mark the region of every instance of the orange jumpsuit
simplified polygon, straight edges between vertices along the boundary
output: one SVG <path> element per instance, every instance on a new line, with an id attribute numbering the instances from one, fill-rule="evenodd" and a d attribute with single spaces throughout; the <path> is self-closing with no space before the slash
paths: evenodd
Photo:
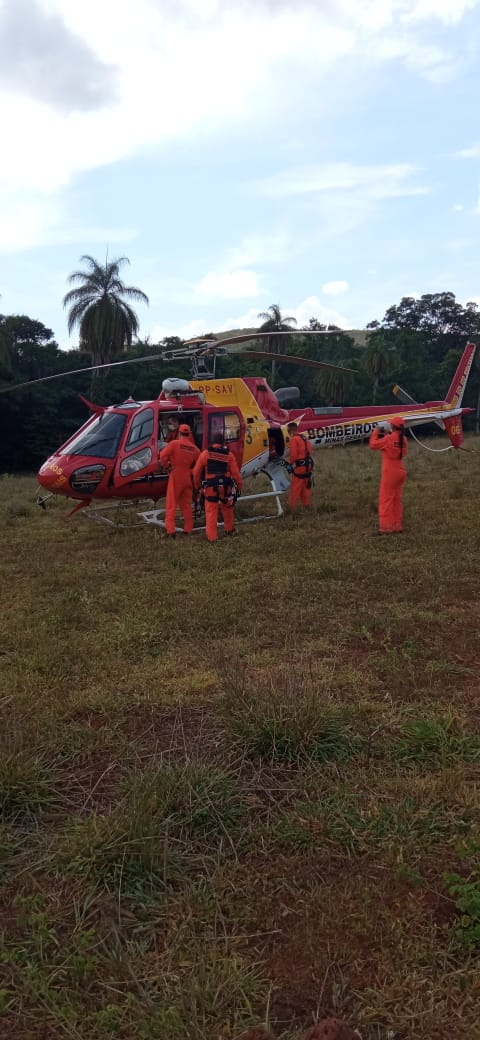
<path id="1" fill-rule="evenodd" d="M 403 514 L 402 499 L 403 487 L 407 474 L 402 460 L 407 454 L 408 448 L 405 436 L 401 447 L 400 430 L 395 430 L 381 438 L 379 429 L 375 428 L 371 436 L 369 445 L 372 450 L 379 450 L 382 454 L 382 468 L 379 495 L 378 511 L 379 515 L 379 529 L 381 533 L 401 532 Z"/>
<path id="2" fill-rule="evenodd" d="M 165 438 L 165 443 L 170 443 L 175 440 L 179 438 L 179 433 L 178 428 L 175 430 L 169 430 Z M 190 443 L 195 444 L 194 436 L 191 429 L 187 439 Z"/>
<path id="3" fill-rule="evenodd" d="M 237 486 L 238 490 L 242 490 L 243 482 L 237 462 L 233 454 L 227 447 L 220 445 L 214 445 L 209 449 L 202 451 L 194 467 L 193 476 L 195 487 L 199 490 L 202 485 L 205 491 L 205 502 L 206 534 L 208 541 L 212 542 L 217 540 L 218 511 L 221 510 L 225 533 L 232 533 L 234 526 L 234 516 L 233 501 L 229 502 L 223 486 L 215 486 L 216 480 L 233 480 Z"/>
<path id="4" fill-rule="evenodd" d="M 192 443 L 187 436 L 181 436 L 165 446 L 160 453 L 160 462 L 163 467 L 170 467 L 170 474 L 168 482 L 166 501 L 165 526 L 168 534 L 174 534 L 176 529 L 176 511 L 178 506 L 184 520 L 184 532 L 188 534 L 193 530 L 193 518 L 192 507 L 193 499 L 192 470 L 200 454 L 198 447 Z"/>
<path id="5" fill-rule="evenodd" d="M 299 499 L 304 506 L 311 506 L 311 492 L 309 476 L 312 469 L 305 464 L 305 460 L 311 456 L 311 449 L 307 439 L 306 441 L 303 436 L 297 432 L 293 436 L 290 441 L 289 458 L 290 465 L 293 466 L 293 473 L 289 497 L 289 505 L 292 510 L 298 506 Z"/>

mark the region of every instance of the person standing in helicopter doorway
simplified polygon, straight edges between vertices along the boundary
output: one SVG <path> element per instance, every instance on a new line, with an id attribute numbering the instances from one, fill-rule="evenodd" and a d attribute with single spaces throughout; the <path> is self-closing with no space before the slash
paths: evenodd
<path id="1" fill-rule="evenodd" d="M 380 451 L 382 456 L 382 466 L 378 505 L 379 527 L 377 534 L 401 533 L 403 528 L 403 508 L 402 499 L 403 489 L 407 474 L 403 462 L 408 449 L 404 428 L 404 421 L 402 416 L 392 418 L 389 422 L 380 424 L 374 429 L 369 442 L 371 450 Z"/>
<path id="2" fill-rule="evenodd" d="M 298 432 L 297 422 L 289 422 L 287 428 L 290 437 L 288 470 L 292 475 L 289 499 L 289 506 L 292 511 L 296 509 L 299 502 L 305 506 L 311 506 L 311 495 L 313 464 L 313 460 L 310 445 L 307 438 Z"/>
<path id="3" fill-rule="evenodd" d="M 167 433 L 165 439 L 166 443 L 170 443 L 175 440 L 179 437 L 179 427 L 180 423 L 178 418 L 174 416 L 169 416 L 167 424 Z"/>
<path id="4" fill-rule="evenodd" d="M 184 534 L 190 534 L 193 529 L 193 495 L 192 472 L 200 453 L 198 447 L 191 442 L 191 430 L 187 424 L 180 424 L 178 430 L 178 439 L 174 439 L 163 448 L 159 457 L 161 466 L 169 469 L 169 475 L 166 500 L 165 523 L 166 532 L 169 537 L 175 537 L 176 531 L 176 512 L 178 507 L 183 517 L 184 523 Z"/>
<path id="5" fill-rule="evenodd" d="M 222 515 L 225 534 L 232 535 L 234 528 L 234 506 L 237 496 L 242 490 L 243 482 L 236 459 L 225 443 L 223 434 L 217 433 L 212 436 L 211 442 L 207 450 L 202 451 L 194 467 L 193 476 L 195 488 L 198 493 L 203 490 L 205 499 L 206 536 L 210 543 L 218 540 L 218 514 L 220 509 Z"/>
<path id="6" fill-rule="evenodd" d="M 169 416 L 167 424 L 167 432 L 164 440 L 166 444 L 170 443 L 179 438 L 180 423 L 180 419 L 175 416 Z M 188 428 L 188 437 L 192 444 L 196 444 L 193 433 L 190 427 L 187 423 L 181 425 L 184 425 Z"/>

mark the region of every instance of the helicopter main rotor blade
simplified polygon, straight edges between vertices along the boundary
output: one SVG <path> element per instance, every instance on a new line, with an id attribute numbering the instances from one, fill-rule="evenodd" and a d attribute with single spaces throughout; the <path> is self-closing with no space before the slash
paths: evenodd
<path id="1" fill-rule="evenodd" d="M 270 337 L 272 333 L 265 332 L 254 332 L 215 340 L 204 337 L 189 341 L 180 347 L 161 351 L 156 354 L 84 367 L 37 378 L 8 386 L 0 387 L 0 394 L 22 389 L 42 383 L 85 373 L 145 362 L 187 360 L 196 357 L 203 357 L 218 353 L 219 356 L 238 355 L 261 359 L 266 358 L 296 364 L 327 369 L 337 370 L 341 366 L 291 356 L 249 351 L 241 352 L 225 349 L 227 345 L 247 342 L 262 337 Z M 317 331 L 313 330 L 293 330 L 289 332 L 273 333 L 276 336 L 298 336 L 340 334 L 338 330 Z M 340 369 L 344 371 L 355 371 L 350 369 Z"/>
<path id="2" fill-rule="evenodd" d="M 268 332 L 253 329 L 251 332 L 234 335 L 225 338 L 211 339 L 207 337 L 201 337 L 187 341 L 184 346 L 194 346 L 196 343 L 200 349 L 204 348 L 206 353 L 214 351 L 219 347 L 237 343 L 241 343 L 272 336 L 279 337 L 306 336 L 312 335 L 316 336 L 348 334 L 347 330 L 332 329 L 318 330 L 305 330 L 293 329 L 290 331 L 274 331 Z"/>
<path id="3" fill-rule="evenodd" d="M 56 379 L 65 378 L 82 373 L 86 373 L 103 369 L 144 362 L 157 360 L 164 361 L 165 357 L 163 353 L 158 353 L 153 355 L 96 365 L 88 366 L 81 368 L 53 374 L 24 382 L 10 386 L 0 388 L 0 394 L 6 392 L 24 388 Z"/>
<path id="4" fill-rule="evenodd" d="M 266 359 L 272 362 L 287 363 L 302 366 L 349 373 L 353 373 L 357 370 L 337 365 L 329 362 L 323 362 L 311 359 L 289 355 L 277 354 L 272 352 L 262 351 L 236 351 L 230 356 L 240 356 L 246 358 L 252 358 L 262 360 Z"/>

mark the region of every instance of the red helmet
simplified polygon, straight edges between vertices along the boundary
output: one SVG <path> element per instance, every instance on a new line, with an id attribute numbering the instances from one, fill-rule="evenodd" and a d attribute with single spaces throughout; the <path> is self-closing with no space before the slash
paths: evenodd
<path id="1" fill-rule="evenodd" d="M 191 432 L 190 427 L 186 424 L 181 424 L 179 427 L 179 434 L 183 436 L 189 436 Z"/>
<path id="2" fill-rule="evenodd" d="M 392 426 L 396 428 L 403 428 L 404 424 L 404 419 L 400 416 L 395 416 L 397 417 L 393 417 L 390 421 Z"/>

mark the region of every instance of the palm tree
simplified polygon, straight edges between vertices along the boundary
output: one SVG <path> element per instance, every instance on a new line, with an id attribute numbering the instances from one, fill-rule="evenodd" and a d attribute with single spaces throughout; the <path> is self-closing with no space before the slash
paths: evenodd
<path id="1" fill-rule="evenodd" d="M 92 364 L 105 364 L 114 360 L 129 347 L 139 328 L 138 316 L 126 300 L 150 303 L 146 294 L 136 287 L 126 286 L 120 277 L 120 268 L 125 263 L 131 263 L 127 257 L 120 257 L 102 264 L 89 255 L 85 255 L 80 258 L 87 266 L 87 270 L 75 270 L 68 278 L 69 283 L 78 283 L 63 297 L 63 306 L 70 308 L 68 316 L 68 329 L 70 333 L 78 324 L 80 335 L 80 345 L 92 354 Z"/>
<path id="2" fill-rule="evenodd" d="M 279 305 L 274 304 L 269 307 L 267 311 L 260 313 L 256 316 L 264 322 L 260 327 L 260 331 L 271 333 L 267 341 L 267 351 L 272 354 L 283 353 L 286 347 L 285 337 L 279 337 L 276 333 L 290 331 L 292 326 L 296 326 L 297 322 L 294 317 L 286 317 L 282 316 Z M 271 379 L 271 385 L 274 386 L 276 375 L 276 363 L 272 360 Z"/>
<path id="3" fill-rule="evenodd" d="M 373 334 L 369 339 L 368 345 L 365 349 L 362 360 L 364 368 L 372 378 L 373 384 L 373 403 L 376 402 L 377 395 L 380 382 L 383 382 L 389 374 L 393 367 L 394 359 L 392 351 L 383 340 Z"/>
<path id="4" fill-rule="evenodd" d="M 351 374 L 348 372 L 325 370 L 316 378 L 315 383 L 316 387 L 324 398 L 328 406 L 340 406 L 344 404 L 346 394 L 351 384 Z M 338 363 L 343 365 L 343 362 Z"/>

